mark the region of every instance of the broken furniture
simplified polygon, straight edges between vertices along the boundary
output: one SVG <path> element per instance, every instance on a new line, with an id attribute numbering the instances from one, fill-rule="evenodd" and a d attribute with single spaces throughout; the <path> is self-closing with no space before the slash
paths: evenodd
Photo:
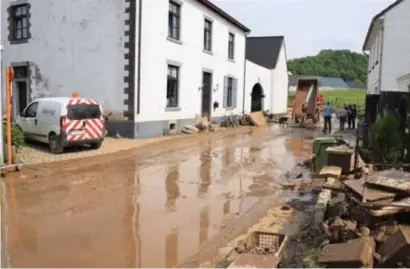
<path id="1" fill-rule="evenodd" d="M 322 250 L 318 259 L 318 263 L 325 265 L 330 268 L 373 268 L 373 255 L 375 251 L 375 243 L 371 237 L 362 237 L 356 239 L 350 240 L 345 243 L 331 244 L 324 246 Z"/>
<path id="2" fill-rule="evenodd" d="M 347 199 L 352 202 L 374 217 L 392 215 L 404 212 L 410 212 L 410 174 L 392 169 L 385 171 L 375 173 L 370 176 L 366 176 L 365 179 L 353 180 L 348 180 L 343 182 L 347 189 Z"/>
<path id="3" fill-rule="evenodd" d="M 397 267 L 399 263 L 404 263 L 403 266 L 410 266 L 410 227 L 400 227 L 398 231 L 396 231 L 393 235 L 388 238 L 386 242 L 379 247 L 377 252 L 382 256 L 382 260 L 377 267 L 390 268 Z"/>

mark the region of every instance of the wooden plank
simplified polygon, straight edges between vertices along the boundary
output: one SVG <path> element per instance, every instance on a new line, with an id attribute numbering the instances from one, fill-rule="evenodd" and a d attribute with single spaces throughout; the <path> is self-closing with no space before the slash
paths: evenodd
<path id="1" fill-rule="evenodd" d="M 319 177 L 332 177 L 338 179 L 340 176 L 342 172 L 342 168 L 337 166 L 324 166 L 319 173 Z"/>
<path id="2" fill-rule="evenodd" d="M 254 112 L 250 114 L 250 118 L 252 121 L 256 126 L 261 127 L 266 126 L 266 120 L 264 116 L 263 112 L 259 111 L 260 112 Z"/>
<path id="3" fill-rule="evenodd" d="M 357 194 L 363 199 L 363 202 L 369 201 L 371 202 L 396 197 L 396 193 L 392 192 L 384 191 L 371 188 L 365 186 L 365 179 L 361 179 L 357 180 L 348 180 L 343 182 L 344 185 Z"/>
<path id="4" fill-rule="evenodd" d="M 376 186 L 387 189 L 393 191 L 408 192 L 410 195 L 410 175 L 405 177 L 407 178 L 396 178 L 379 176 L 375 176 L 369 177 L 367 181 L 366 182 L 367 185 L 372 186 Z"/>

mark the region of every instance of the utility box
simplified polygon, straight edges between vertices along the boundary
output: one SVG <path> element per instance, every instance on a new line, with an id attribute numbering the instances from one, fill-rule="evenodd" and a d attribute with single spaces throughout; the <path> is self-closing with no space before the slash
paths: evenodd
<path id="1" fill-rule="evenodd" d="M 330 136 L 326 136 L 324 137 L 320 137 L 315 139 L 313 143 L 313 148 L 314 160 L 313 165 L 314 163 L 314 170 L 315 172 L 319 172 L 323 167 L 328 165 L 328 154 L 326 150 L 328 147 L 332 147 L 336 145 L 337 141 L 335 137 Z"/>
<path id="2" fill-rule="evenodd" d="M 354 149 L 346 147 L 347 146 L 336 146 L 334 147 L 328 147 L 326 150 L 328 158 L 328 165 L 337 166 L 341 167 L 342 169 L 342 175 L 346 175 L 350 173 L 354 164 Z"/>

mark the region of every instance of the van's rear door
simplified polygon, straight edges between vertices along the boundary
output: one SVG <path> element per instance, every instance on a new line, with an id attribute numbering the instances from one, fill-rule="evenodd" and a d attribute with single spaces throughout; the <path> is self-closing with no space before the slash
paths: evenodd
<path id="1" fill-rule="evenodd" d="M 76 101 L 68 103 L 67 108 L 66 131 L 68 141 L 77 141 L 86 140 L 99 139 L 103 136 L 104 124 L 104 118 L 101 109 L 100 105 L 96 102 L 92 100 L 86 99 L 81 99 L 81 101 L 74 99 Z"/>

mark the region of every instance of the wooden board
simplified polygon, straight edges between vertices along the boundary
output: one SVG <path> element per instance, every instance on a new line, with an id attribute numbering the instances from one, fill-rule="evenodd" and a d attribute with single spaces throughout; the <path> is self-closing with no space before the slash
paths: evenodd
<path id="1" fill-rule="evenodd" d="M 267 125 L 266 120 L 264 116 L 263 112 L 259 111 L 260 112 L 254 112 L 249 115 L 251 120 L 255 125 L 259 127 L 263 127 Z"/>
<path id="2" fill-rule="evenodd" d="M 375 186 L 393 191 L 404 192 L 408 192 L 410 195 L 410 174 L 409 174 L 399 177 L 392 177 L 378 176 L 376 175 L 369 177 L 367 181 L 366 180 L 366 185 L 373 186 L 371 185 Z"/>
<path id="3" fill-rule="evenodd" d="M 319 177 L 332 177 L 338 179 L 340 176 L 342 172 L 342 168 L 337 166 L 324 166 L 319 173 Z"/>
<path id="4" fill-rule="evenodd" d="M 379 190 L 372 188 L 366 187 L 365 185 L 365 181 L 364 179 L 361 179 L 357 180 L 347 180 L 342 183 L 352 191 L 360 196 L 364 201 L 364 202 L 368 201 L 372 202 L 385 199 L 394 198 L 396 195 L 396 193 Z"/>
<path id="5" fill-rule="evenodd" d="M 293 102 L 293 109 L 292 114 L 294 114 L 298 115 L 302 114 L 302 109 L 301 111 L 302 105 L 306 102 L 307 94 L 308 92 L 305 90 L 297 90 Z"/>

